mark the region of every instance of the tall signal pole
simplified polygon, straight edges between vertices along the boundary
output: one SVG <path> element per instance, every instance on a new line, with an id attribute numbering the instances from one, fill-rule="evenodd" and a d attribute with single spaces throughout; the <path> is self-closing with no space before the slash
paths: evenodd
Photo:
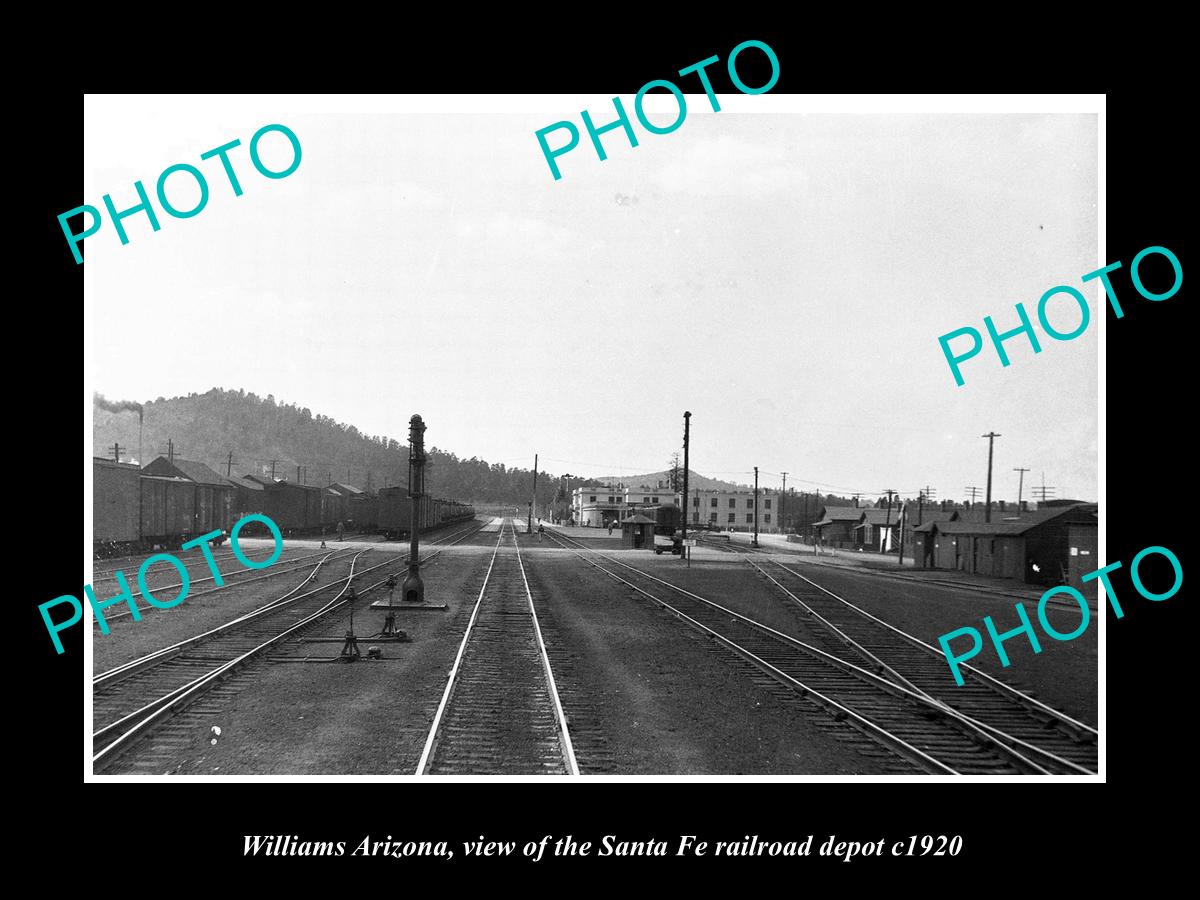
<path id="1" fill-rule="evenodd" d="M 1021 504 L 1023 489 L 1023 474 L 1031 470 L 1028 468 L 1021 468 L 1019 467 L 1012 470 L 1018 471 L 1019 475 L 1018 504 L 1017 510 L 1019 515 L 1021 508 Z"/>
<path id="2" fill-rule="evenodd" d="M 991 522 L 992 473 L 993 461 L 993 447 L 995 438 L 1002 435 L 992 432 L 980 436 L 989 439 L 988 466 L 986 486 L 985 511 L 985 522 Z"/>
<path id="3" fill-rule="evenodd" d="M 410 519 L 410 555 L 407 575 L 402 585 L 402 597 L 405 601 L 424 602 L 423 584 L 419 574 L 419 555 L 420 509 L 421 499 L 423 495 L 425 455 L 423 440 L 423 435 L 426 428 L 420 415 L 414 414 L 410 420 L 409 492 L 411 508 Z"/>
<path id="4" fill-rule="evenodd" d="M 683 475 L 683 488 L 684 508 L 681 529 L 681 540 L 687 541 L 687 531 L 686 500 L 688 493 L 689 464 L 690 424 L 691 411 L 684 411 L 684 424 L 683 449 L 684 454 L 683 461 L 684 470 Z M 686 543 L 680 556 L 683 560 L 686 550 Z"/>

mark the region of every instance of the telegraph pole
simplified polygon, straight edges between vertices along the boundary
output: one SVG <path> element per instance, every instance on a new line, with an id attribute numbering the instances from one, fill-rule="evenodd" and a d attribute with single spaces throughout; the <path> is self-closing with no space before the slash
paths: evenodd
<path id="1" fill-rule="evenodd" d="M 782 531 L 786 532 L 787 522 L 785 513 L 786 509 L 786 478 L 788 474 L 786 471 L 782 472 L 782 484 L 780 500 L 780 509 L 778 512 L 780 526 Z"/>
<path id="2" fill-rule="evenodd" d="M 683 446 L 684 456 L 683 463 L 684 467 L 683 482 L 684 514 L 681 529 L 681 539 L 686 541 L 687 535 L 686 499 L 688 494 L 689 460 L 690 428 L 691 411 L 684 411 L 684 427 Z M 682 559 L 686 552 L 686 543 L 680 553 Z"/>
<path id="3" fill-rule="evenodd" d="M 1032 491 L 1035 495 L 1039 495 L 1039 503 L 1045 503 L 1052 495 L 1056 489 L 1055 487 L 1048 487 L 1045 485 L 1044 470 L 1042 476 L 1041 487 L 1033 487 Z"/>
<path id="4" fill-rule="evenodd" d="M 270 460 L 271 465 L 271 469 L 270 476 L 273 482 L 275 480 L 276 470 L 276 465 L 279 460 L 273 459 Z"/>
<path id="5" fill-rule="evenodd" d="M 229 450 L 227 458 L 227 477 L 231 476 L 231 469 L 233 458 L 233 452 Z"/>
<path id="6" fill-rule="evenodd" d="M 969 486 L 965 488 L 965 491 L 969 493 L 971 498 L 971 503 L 974 504 L 977 496 L 980 490 L 977 486 Z"/>
<path id="7" fill-rule="evenodd" d="M 536 493 L 538 470 L 538 454 L 535 453 L 535 463 L 533 471 L 533 494 L 529 506 L 529 510 L 527 524 L 527 534 L 532 534 L 532 521 L 536 500 Z"/>
<path id="8" fill-rule="evenodd" d="M 896 495 L 896 491 L 892 489 L 885 489 L 885 493 L 887 494 L 887 513 L 885 519 L 885 528 L 884 537 L 886 541 L 890 532 L 890 513 L 892 506 L 893 495 Z"/>
<path id="9" fill-rule="evenodd" d="M 992 432 L 980 436 L 989 439 L 988 468 L 986 485 L 985 514 L 985 522 L 991 522 L 992 471 L 993 459 L 993 449 L 994 439 L 1002 435 Z"/>
<path id="10" fill-rule="evenodd" d="M 120 461 L 121 452 L 127 448 L 119 446 L 119 444 L 115 442 L 113 446 L 114 458 L 117 462 L 121 462 Z"/>
<path id="11" fill-rule="evenodd" d="M 752 547 L 758 547 L 758 467 L 754 466 L 754 473 L 755 478 L 753 500 L 754 509 L 753 516 L 753 532 Z"/>
<path id="12" fill-rule="evenodd" d="M 174 456 L 174 449 L 173 440 L 169 438 L 168 441 L 168 456 L 169 462 L 173 464 Z"/>
<path id="13" fill-rule="evenodd" d="M 1031 470 L 1028 468 L 1014 468 L 1013 471 L 1018 471 L 1019 475 L 1018 504 L 1017 510 L 1019 516 L 1021 509 L 1021 504 L 1023 489 L 1023 474 Z"/>

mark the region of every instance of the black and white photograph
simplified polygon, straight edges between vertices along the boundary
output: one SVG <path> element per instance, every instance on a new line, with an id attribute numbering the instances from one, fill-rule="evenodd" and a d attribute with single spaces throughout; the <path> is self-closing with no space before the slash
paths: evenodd
<path id="1" fill-rule="evenodd" d="M 43 610 L 48 642 L 84 630 L 89 779 L 552 778 L 938 780 L 1098 779 L 1101 775 L 1103 497 L 1102 342 L 1105 314 L 1103 97 L 797 97 L 718 86 L 719 111 L 693 76 L 640 96 L 326 96 L 85 96 L 85 207 L 63 220 L 64 253 L 83 256 L 89 590 Z M 1170 290 L 1173 256 L 1155 251 L 1137 262 L 1147 292 Z"/>

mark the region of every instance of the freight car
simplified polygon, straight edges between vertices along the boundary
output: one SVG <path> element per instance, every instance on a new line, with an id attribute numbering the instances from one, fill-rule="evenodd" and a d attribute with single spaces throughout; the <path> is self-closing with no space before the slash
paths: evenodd
<path id="1" fill-rule="evenodd" d="M 98 555 L 115 555 L 122 547 L 135 545 L 140 539 L 139 472 L 138 466 L 94 457 L 93 468 L 93 525 L 94 547 Z"/>
<path id="2" fill-rule="evenodd" d="M 209 484 L 200 484 L 180 476 L 148 474 L 136 466 L 99 458 L 93 458 L 93 550 L 97 557 L 161 547 L 176 548 L 196 536 L 216 530 L 227 531 L 230 524 L 230 492 Z"/>
<path id="3" fill-rule="evenodd" d="M 412 522 L 412 501 L 406 489 L 400 487 L 382 488 L 378 494 L 378 519 L 377 528 L 386 538 L 394 540 L 411 534 Z M 435 499 L 426 496 L 419 499 L 418 506 L 418 519 L 417 526 L 422 532 L 475 517 L 473 507 L 456 501 Z"/>

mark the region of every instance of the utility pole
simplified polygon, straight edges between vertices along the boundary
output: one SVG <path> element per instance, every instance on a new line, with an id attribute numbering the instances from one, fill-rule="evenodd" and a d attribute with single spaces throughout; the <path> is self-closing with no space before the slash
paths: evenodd
<path id="1" fill-rule="evenodd" d="M 1041 487 L 1033 487 L 1032 491 L 1035 495 L 1039 495 L 1039 503 L 1045 503 L 1053 494 L 1056 489 L 1055 487 L 1047 487 L 1045 484 L 1044 470 L 1042 473 Z"/>
<path id="2" fill-rule="evenodd" d="M 169 462 L 173 464 L 174 456 L 175 454 L 173 440 L 169 438 L 168 441 L 168 456 Z"/>
<path id="3" fill-rule="evenodd" d="M 861 497 L 861 493 L 855 493 L 852 495 L 854 503 L 854 508 L 858 508 L 859 504 L 859 498 Z"/>
<path id="4" fill-rule="evenodd" d="M 274 482 L 276 474 L 276 465 L 278 461 L 277 459 L 270 459 L 271 466 L 270 477 Z"/>
<path id="5" fill-rule="evenodd" d="M 896 491 L 892 489 L 885 489 L 885 493 L 887 494 L 887 513 L 885 519 L 885 523 L 884 540 L 889 540 L 890 532 L 890 513 L 892 506 L 893 495 L 896 495 Z"/>
<path id="6" fill-rule="evenodd" d="M 227 458 L 227 477 L 231 476 L 231 469 L 233 458 L 233 452 L 229 450 Z"/>
<path id="7" fill-rule="evenodd" d="M 978 494 L 981 490 L 976 486 L 969 486 L 964 489 L 970 494 L 972 506 L 975 502 Z"/>
<path id="8" fill-rule="evenodd" d="M 779 520 L 782 530 L 786 532 L 787 522 L 785 514 L 786 508 L 786 478 L 788 474 L 785 470 L 782 474 L 782 484 L 780 500 L 780 509 L 778 513 Z"/>
<path id="9" fill-rule="evenodd" d="M 683 494 L 685 501 L 685 507 L 681 531 L 681 540 L 686 541 L 687 537 L 686 499 L 688 492 L 688 485 L 689 471 L 690 419 L 691 415 L 690 411 L 685 411 L 684 418 L 683 453 L 684 453 Z M 687 551 L 687 545 L 684 544 L 680 554 L 682 559 Z"/>
<path id="10" fill-rule="evenodd" d="M 296 483 L 299 484 L 300 482 L 300 471 L 301 467 L 298 463 L 296 466 Z"/>
<path id="11" fill-rule="evenodd" d="M 926 501 L 933 502 L 935 490 L 928 485 L 919 493 L 918 502 L 918 519 L 917 526 L 921 526 L 923 519 L 923 503 Z"/>
<path id="12" fill-rule="evenodd" d="M 119 444 L 115 442 L 113 446 L 114 457 L 115 461 L 120 462 L 121 452 L 127 448 L 119 446 Z"/>
<path id="13" fill-rule="evenodd" d="M 538 454 L 535 453 L 535 463 L 533 473 L 533 492 L 529 507 L 529 513 L 527 523 L 527 534 L 532 534 L 532 520 L 534 512 L 534 508 L 536 503 L 536 496 L 538 469 Z"/>
<path id="14" fill-rule="evenodd" d="M 991 522 L 992 471 L 994 439 L 1002 435 L 991 432 L 980 436 L 989 439 L 988 468 L 986 485 L 985 514 L 985 522 Z"/>
<path id="15" fill-rule="evenodd" d="M 1012 469 L 1019 472 L 1018 504 L 1017 509 L 1018 515 L 1020 514 L 1023 489 L 1023 474 L 1031 470 L 1028 468 L 1021 468 L 1020 467 Z"/>
<path id="16" fill-rule="evenodd" d="M 753 515 L 753 532 L 752 547 L 758 547 L 758 467 L 754 466 L 754 472 L 755 480 L 754 485 L 753 504 L 754 508 Z"/>

